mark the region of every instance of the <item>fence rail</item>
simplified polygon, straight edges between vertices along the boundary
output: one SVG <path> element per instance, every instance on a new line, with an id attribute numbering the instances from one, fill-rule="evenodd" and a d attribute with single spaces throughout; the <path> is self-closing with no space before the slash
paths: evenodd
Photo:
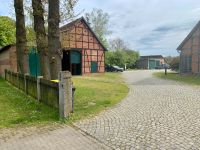
<path id="1" fill-rule="evenodd" d="M 5 80 L 6 80 L 13 85 L 23 91 L 27 94 L 37 99 L 41 102 L 53 107 L 58 108 L 59 106 L 59 87 L 58 83 L 53 82 L 48 80 L 27 75 L 23 75 L 19 73 L 15 73 L 7 70 L 5 70 Z"/>
<path id="2" fill-rule="evenodd" d="M 72 104 L 73 97 L 72 99 L 73 94 L 71 77 L 71 73 L 67 71 L 61 71 L 59 75 L 59 83 L 53 82 L 42 78 L 41 76 L 36 78 L 32 76 L 20 74 L 21 73 L 16 73 L 6 70 L 5 71 L 5 80 L 6 80 L 29 95 L 35 98 L 39 101 L 52 107 L 60 109 L 59 110 L 59 112 L 60 118 L 64 118 L 69 117 L 69 113 L 73 112 L 73 102 Z"/>

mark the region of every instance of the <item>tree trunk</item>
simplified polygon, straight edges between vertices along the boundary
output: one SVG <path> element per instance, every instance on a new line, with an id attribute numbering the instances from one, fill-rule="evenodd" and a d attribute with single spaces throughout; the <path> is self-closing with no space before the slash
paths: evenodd
<path id="1" fill-rule="evenodd" d="M 50 79 L 49 62 L 49 58 L 48 53 L 49 55 L 48 49 L 47 38 L 45 30 L 44 21 L 44 9 L 43 9 L 41 0 L 32 0 L 33 13 L 34 19 L 34 28 L 36 35 L 37 50 L 39 54 L 40 60 L 41 71 L 41 75 L 46 79 Z"/>
<path id="2" fill-rule="evenodd" d="M 60 18 L 59 11 L 59 0 L 49 0 L 49 5 L 48 22 L 48 45 L 50 56 L 49 58 L 50 62 L 51 79 L 58 79 L 58 75 L 61 70 L 61 56 L 62 50 L 61 52 L 61 47 L 59 39 L 59 22 Z"/>
<path id="3" fill-rule="evenodd" d="M 24 15 L 23 4 L 23 0 L 14 0 L 14 4 L 16 16 L 16 42 L 17 60 L 17 68 L 18 72 L 22 73 L 23 74 L 28 73 L 28 58 L 27 43 L 26 35 L 25 22 Z"/>

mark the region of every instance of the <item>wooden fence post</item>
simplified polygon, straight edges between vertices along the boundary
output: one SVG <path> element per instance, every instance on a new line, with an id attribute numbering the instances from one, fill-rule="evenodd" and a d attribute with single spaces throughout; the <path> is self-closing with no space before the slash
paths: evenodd
<path id="1" fill-rule="evenodd" d="M 27 95 L 27 78 L 28 74 L 24 74 L 24 90 Z"/>
<path id="2" fill-rule="evenodd" d="M 20 84 L 19 77 L 19 73 L 17 71 L 17 86 L 19 90 L 20 88 Z"/>
<path id="3" fill-rule="evenodd" d="M 72 88 L 71 73 L 68 71 L 61 71 L 59 75 L 59 110 L 60 118 L 67 118 L 72 111 Z"/>
<path id="4" fill-rule="evenodd" d="M 5 80 L 7 80 L 7 69 L 5 69 L 4 74 L 5 72 L 4 78 L 5 76 Z"/>
<path id="5" fill-rule="evenodd" d="M 40 84 L 41 80 L 43 77 L 44 76 L 38 76 L 37 79 L 37 100 L 40 101 L 41 99 L 41 88 Z"/>
<path id="6" fill-rule="evenodd" d="M 10 82 L 11 80 L 11 84 L 13 84 L 13 75 L 11 71 L 10 72 L 11 78 Z"/>

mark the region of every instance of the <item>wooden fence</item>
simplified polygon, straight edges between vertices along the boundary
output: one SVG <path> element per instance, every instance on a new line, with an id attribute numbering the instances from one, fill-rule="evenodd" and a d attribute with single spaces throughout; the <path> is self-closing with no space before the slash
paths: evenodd
<path id="1" fill-rule="evenodd" d="M 27 94 L 37 99 L 41 102 L 50 106 L 57 108 L 59 108 L 59 84 L 42 78 L 38 78 L 27 75 L 23 75 L 19 73 L 15 73 L 7 70 L 5 70 L 5 80 L 6 80 L 13 85 L 23 91 Z"/>

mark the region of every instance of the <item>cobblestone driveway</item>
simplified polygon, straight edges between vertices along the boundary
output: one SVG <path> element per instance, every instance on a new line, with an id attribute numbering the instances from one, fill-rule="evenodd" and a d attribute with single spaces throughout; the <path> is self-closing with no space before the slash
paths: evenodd
<path id="1" fill-rule="evenodd" d="M 191 149 L 195 150 L 200 149 L 200 88 L 190 86 L 170 81 L 158 79 L 152 76 L 152 71 L 136 71 L 132 72 L 127 72 L 123 73 L 124 77 L 130 88 L 130 92 L 127 98 L 115 107 L 98 115 L 97 117 L 82 121 L 74 124 L 79 128 L 113 149 L 164 149 Z"/>

